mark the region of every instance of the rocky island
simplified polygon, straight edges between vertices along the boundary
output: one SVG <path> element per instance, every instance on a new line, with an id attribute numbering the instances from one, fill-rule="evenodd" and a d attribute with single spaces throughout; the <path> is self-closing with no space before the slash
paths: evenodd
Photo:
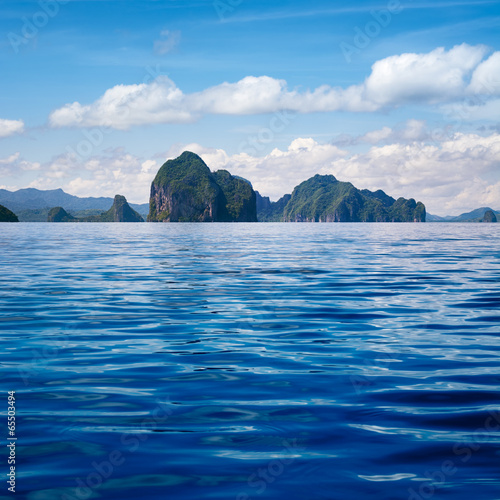
<path id="1" fill-rule="evenodd" d="M 258 196 L 259 212 L 259 220 L 274 222 L 426 222 L 426 210 L 423 204 L 412 199 L 400 198 L 396 200 L 381 190 L 373 192 L 368 190 L 359 190 L 350 183 L 338 181 L 333 175 L 316 175 L 294 188 L 292 195 L 286 195 L 276 202 L 270 202 L 269 198 Z"/>
<path id="2" fill-rule="evenodd" d="M 423 204 L 412 199 L 400 198 L 396 200 L 382 191 L 359 190 L 350 183 L 338 181 L 333 175 L 316 175 L 300 184 L 289 194 L 274 202 L 254 191 L 249 181 L 232 175 L 225 170 L 212 172 L 202 159 L 194 153 L 186 151 L 180 157 L 166 162 L 159 170 L 151 186 L 149 222 L 254 222 L 258 221 L 263 222 L 426 222 L 426 210 Z"/>
<path id="3" fill-rule="evenodd" d="M 222 170 L 211 172 L 209 168 L 199 156 L 191 152 L 186 151 L 180 157 L 166 162 L 159 170 L 151 186 L 150 201 L 150 209 L 147 222 L 257 222 L 256 194 L 249 182 L 243 179 L 232 176 L 229 172 Z"/>
<path id="4" fill-rule="evenodd" d="M 13 212 L 2 205 L 0 205 L 0 222 L 19 222 L 18 217 Z"/>

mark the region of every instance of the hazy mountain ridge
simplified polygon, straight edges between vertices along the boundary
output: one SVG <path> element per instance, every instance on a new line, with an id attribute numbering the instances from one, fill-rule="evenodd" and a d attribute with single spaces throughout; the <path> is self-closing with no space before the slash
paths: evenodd
<path id="1" fill-rule="evenodd" d="M 115 199 L 108 197 L 79 197 L 66 193 L 62 189 L 50 190 L 39 190 L 32 187 L 15 191 L 0 189 L 0 204 L 15 214 L 21 222 L 46 222 L 52 207 L 63 207 L 69 215 L 78 219 L 101 215 L 113 205 Z M 292 195 L 288 194 L 273 203 L 269 197 L 263 196 L 256 192 L 256 203 L 259 222 L 266 222 L 282 220 L 281 216 Z M 463 213 L 457 216 L 438 216 L 427 213 L 426 222 L 480 222 L 487 211 L 491 210 L 500 221 L 500 210 L 495 210 L 488 207 L 482 207 L 469 212 Z M 398 200 L 396 200 L 380 190 L 373 192 L 366 190 L 359 190 L 364 196 L 370 192 L 372 197 L 379 199 L 385 206 Z M 137 204 L 129 203 L 130 207 L 139 213 L 145 219 L 149 212 L 149 203 Z M 251 186 L 250 182 L 238 176 L 231 177 L 245 182 Z"/>
<path id="2" fill-rule="evenodd" d="M 95 215 L 91 215 L 78 218 L 74 217 L 70 214 L 62 207 L 54 207 L 48 212 L 47 222 L 53 222 L 57 223 L 64 222 L 144 222 L 144 220 L 138 212 L 131 208 L 124 196 L 116 195 L 112 207 L 108 210 Z"/>
<path id="3" fill-rule="evenodd" d="M 91 215 L 80 213 L 83 211 L 90 210 L 103 212 L 108 210 L 114 204 L 114 198 L 102 197 L 85 197 L 81 198 L 67 193 L 61 189 L 51 190 L 40 190 L 33 188 L 28 188 L 15 191 L 9 191 L 4 189 L 0 189 L 0 204 L 17 214 L 21 222 L 46 222 L 50 209 L 54 207 L 63 207 L 71 215 L 75 217 Z M 137 204 L 129 203 L 131 207 L 144 217 L 148 214 L 149 208 L 149 204 Z"/>
<path id="4" fill-rule="evenodd" d="M 485 216 L 486 212 L 490 211 L 494 213 L 499 220 L 500 218 L 500 210 L 494 210 L 489 207 L 481 207 L 470 212 L 464 213 L 458 216 L 447 216 L 443 217 L 430 214 L 427 214 L 427 220 L 430 222 L 481 222 Z"/>

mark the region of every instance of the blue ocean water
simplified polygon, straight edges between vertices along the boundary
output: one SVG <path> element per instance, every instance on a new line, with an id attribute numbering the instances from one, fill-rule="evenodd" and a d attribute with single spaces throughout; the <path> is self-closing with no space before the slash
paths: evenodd
<path id="1" fill-rule="evenodd" d="M 98 498 L 103 499 L 263 500 L 378 499 L 390 500 L 453 499 L 500 499 L 500 224 L 1 224 L 0 229 L 0 335 L 2 357 L 0 379 L 6 409 L 8 391 L 16 391 L 16 497 L 32 500 Z M 13 497 L 3 480 L 0 499 Z M 2 460 L 2 478 L 7 471 L 6 460 Z M 1 438 L 7 437 L 5 416 Z"/>

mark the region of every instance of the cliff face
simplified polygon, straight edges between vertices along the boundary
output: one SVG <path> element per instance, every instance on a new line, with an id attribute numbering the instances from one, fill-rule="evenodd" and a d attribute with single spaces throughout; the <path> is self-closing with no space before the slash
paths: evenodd
<path id="1" fill-rule="evenodd" d="M 375 192 L 357 189 L 351 183 L 340 182 L 332 175 L 316 175 L 295 188 L 291 196 L 287 195 L 275 203 L 268 204 L 266 199 L 260 202 L 259 220 L 293 222 L 425 222 L 426 212 L 423 204 L 412 199 L 408 200 L 403 198 L 396 200 L 380 190 Z"/>
<path id="2" fill-rule="evenodd" d="M 198 155 L 190 152 L 185 152 L 175 160 L 168 160 L 159 170 L 151 186 L 149 222 L 253 222 L 257 220 L 255 194 L 250 184 L 242 179 L 236 178 L 224 170 L 213 173 Z"/>
<path id="3" fill-rule="evenodd" d="M 11 211 L 5 207 L 1 205 L 0 206 L 0 222 L 19 222 L 18 217 Z"/>
<path id="4" fill-rule="evenodd" d="M 283 222 L 283 215 L 285 207 L 291 198 L 291 194 L 286 194 L 276 202 L 271 202 L 269 197 L 265 197 L 261 196 L 258 192 L 256 192 L 257 198 L 257 216 L 259 222 Z"/>
<path id="5" fill-rule="evenodd" d="M 227 170 L 219 170 L 213 174 L 216 182 L 221 189 L 224 198 L 223 205 L 218 217 L 218 221 L 237 222 L 257 222 L 256 194 L 250 183 L 243 179 L 232 176 Z"/>

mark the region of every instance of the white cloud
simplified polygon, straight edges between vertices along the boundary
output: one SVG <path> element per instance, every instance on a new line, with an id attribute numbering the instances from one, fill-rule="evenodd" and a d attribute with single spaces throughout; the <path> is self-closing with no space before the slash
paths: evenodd
<path id="1" fill-rule="evenodd" d="M 134 85 L 119 85 L 107 90 L 103 96 L 91 105 L 82 106 L 78 101 L 65 106 L 53 112 L 50 116 L 50 125 L 54 127 L 74 126 L 91 127 L 109 127 L 121 130 L 125 130 L 134 125 L 143 125 L 159 123 L 179 123 L 193 121 L 193 115 L 183 107 L 184 95 L 168 77 L 162 76 L 149 84 L 145 83 Z"/>
<path id="2" fill-rule="evenodd" d="M 468 89 L 470 93 L 484 95 L 484 94 L 499 95 L 500 93 L 500 52 L 495 52 L 486 60 L 477 66 L 474 72 Z"/>
<path id="3" fill-rule="evenodd" d="M 375 63 L 369 76 L 363 83 L 345 88 L 323 85 L 314 90 L 288 89 L 286 81 L 264 76 L 248 76 L 235 83 L 224 83 L 195 93 L 185 94 L 169 78 L 162 76 L 151 83 L 136 85 L 119 85 L 107 90 L 101 98 L 88 106 L 75 102 L 55 110 L 50 116 L 49 120 L 52 127 L 82 127 L 105 126 L 124 130 L 136 125 L 163 123 L 183 123 L 194 121 L 207 114 L 245 115 L 277 112 L 281 110 L 287 110 L 305 113 L 343 111 L 356 112 L 372 112 L 386 108 L 397 107 L 408 103 L 441 104 L 461 99 L 475 93 L 488 99 L 500 94 L 500 89 L 493 83 L 486 89 L 484 82 L 496 82 L 498 77 L 499 52 L 484 61 L 487 51 L 486 47 L 463 44 L 446 51 L 443 47 L 426 54 L 405 54 L 388 57 Z"/>
<path id="4" fill-rule="evenodd" d="M 0 138 L 7 137 L 16 134 L 24 132 L 24 128 L 25 124 L 22 120 L 12 120 L 0 119 Z"/>
<path id="5" fill-rule="evenodd" d="M 82 197 L 99 196 L 112 197 L 116 194 L 123 194 L 130 202 L 147 203 L 151 182 L 162 164 L 154 160 L 145 160 L 131 154 L 120 148 L 108 151 L 104 154 L 95 156 L 83 161 L 76 156 L 69 154 L 64 154 L 41 166 L 39 176 L 28 187 L 40 189 L 52 189 L 61 188 L 71 194 Z"/>
<path id="6" fill-rule="evenodd" d="M 369 137 L 384 136 L 383 142 L 393 138 L 394 142 L 372 146 L 367 151 L 353 155 L 346 149 L 333 144 L 322 144 L 311 138 L 297 138 L 285 149 L 275 149 L 267 155 L 258 157 L 243 153 L 231 155 L 222 149 L 208 148 L 196 143 L 173 145 L 169 151 L 154 158 L 140 158 L 121 149 L 114 149 L 84 160 L 70 154 L 62 155 L 43 165 L 26 162 L 18 153 L 0 160 L 0 173 L 6 172 L 13 173 L 21 170 L 35 170 L 38 176 L 29 186 L 44 189 L 62 188 L 69 193 L 80 196 L 112 196 L 118 193 L 125 195 L 130 202 L 147 203 L 151 182 L 166 159 L 174 158 L 187 149 L 199 154 L 212 170 L 227 169 L 233 174 L 247 178 L 261 194 L 276 200 L 286 193 L 290 193 L 296 185 L 316 174 L 332 174 L 339 180 L 352 182 L 356 187 L 374 190 L 381 189 L 393 197 L 412 197 L 425 203 L 429 212 L 439 215 L 457 214 L 487 205 L 500 210 L 500 133 L 483 136 L 471 133 L 456 133 L 440 142 L 428 143 L 418 140 L 405 141 L 403 136 L 424 134 L 421 122 L 409 122 L 400 131 L 384 130 L 365 134 Z"/>
<path id="7" fill-rule="evenodd" d="M 447 51 L 443 48 L 439 48 L 427 54 L 419 54 L 409 53 L 389 57 L 375 63 L 372 67 L 372 73 L 364 83 L 364 92 L 368 100 L 381 106 L 399 105 L 409 102 L 438 102 L 447 101 L 462 96 L 467 86 L 467 82 L 472 72 L 480 63 L 488 50 L 483 46 L 477 46 L 473 47 L 466 44 L 462 44 Z"/>
<path id="8" fill-rule="evenodd" d="M 21 158 L 20 152 L 17 152 L 5 158 L 0 158 L 0 175 L 5 176 L 10 176 L 17 175 L 20 173 L 40 170 L 41 164 L 37 162 L 30 162 L 25 160 Z"/>
<path id="9" fill-rule="evenodd" d="M 154 42 L 154 51 L 156 54 L 163 55 L 167 54 L 173 51 L 177 47 L 180 42 L 181 36 L 181 32 L 177 31 L 163 30 L 160 34 L 160 39 Z"/>
<path id="10" fill-rule="evenodd" d="M 14 164 L 20 157 L 20 152 L 17 152 L 13 154 L 6 158 L 0 159 L 0 165 L 7 165 Z"/>
<path id="11" fill-rule="evenodd" d="M 360 136 L 355 137 L 345 134 L 335 138 L 331 143 L 340 147 L 352 146 L 365 143 L 375 145 L 398 143 L 411 143 L 417 141 L 424 141 L 433 140 L 433 132 L 428 130 L 427 126 L 425 121 L 412 119 L 391 128 L 385 125 L 383 128 L 372 131 Z M 444 133 L 440 130 L 441 135 Z"/>
<path id="12" fill-rule="evenodd" d="M 369 132 L 360 138 L 360 142 L 365 142 L 373 144 L 376 144 L 392 136 L 393 130 L 389 127 L 386 126 L 381 129 Z"/>
<path id="13" fill-rule="evenodd" d="M 348 152 L 330 144 L 320 144 L 310 138 L 295 139 L 286 151 L 275 149 L 271 154 L 258 158 L 244 154 L 229 156 L 221 150 L 206 150 L 200 147 L 198 152 L 212 169 L 225 168 L 232 173 L 249 179 L 260 193 L 276 200 L 304 180 L 316 174 L 332 174 L 339 180 L 352 182 L 356 187 L 374 190 L 381 189 L 393 197 L 412 197 L 424 202 L 430 212 L 440 215 L 456 214 L 487 205 L 500 210 L 500 169 L 500 133 L 485 137 L 474 134 L 457 134 L 440 143 L 431 144 L 415 141 L 411 143 L 394 143 L 370 148 L 367 152 L 349 156 Z"/>

